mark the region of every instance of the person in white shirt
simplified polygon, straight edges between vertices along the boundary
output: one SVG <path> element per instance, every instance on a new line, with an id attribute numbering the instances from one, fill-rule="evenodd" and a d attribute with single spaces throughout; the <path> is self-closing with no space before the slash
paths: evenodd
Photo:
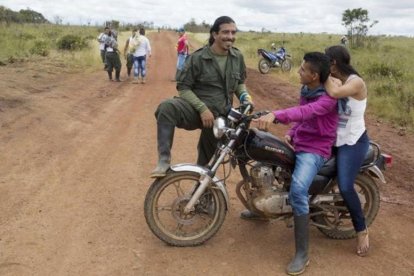
<path id="1" fill-rule="evenodd" d="M 100 54 L 102 61 L 104 64 L 104 70 L 106 70 L 107 66 L 105 56 L 106 51 L 105 46 L 105 42 L 109 34 L 110 30 L 110 28 L 109 27 L 105 27 L 103 32 L 98 35 L 97 39 L 99 43 Z"/>
<path id="2" fill-rule="evenodd" d="M 134 48 L 135 46 L 135 39 L 138 38 L 139 34 L 137 34 L 138 30 L 137 28 L 133 28 L 131 37 L 128 38 L 125 44 L 124 49 L 124 56 L 127 62 L 126 66 L 127 68 L 127 73 L 128 77 L 130 77 L 131 69 L 132 71 L 133 61 L 133 52 L 135 52 L 136 48 Z"/>
<path id="3" fill-rule="evenodd" d="M 135 50 L 133 53 L 134 76 L 134 83 L 138 83 L 140 80 L 143 85 L 146 81 L 146 77 L 147 73 L 146 70 L 147 56 L 151 58 L 151 48 L 150 43 L 147 37 L 145 37 L 145 29 L 140 27 L 139 32 L 139 36 L 134 39 L 135 46 Z"/>
<path id="4" fill-rule="evenodd" d="M 351 216 L 352 222 L 357 235 L 357 246 L 356 253 L 360 256 L 366 256 L 369 249 L 368 229 L 365 222 L 365 217 L 362 209 L 360 200 L 354 186 L 355 179 L 364 160 L 369 147 L 369 138 L 367 134 L 364 117 L 367 103 L 367 89 L 364 81 L 359 74 L 350 63 L 351 58 L 347 48 L 339 45 L 330 47 L 325 50 L 325 54 L 330 58 L 330 63 L 331 76 L 325 83 L 325 87 L 329 95 L 334 98 L 338 98 L 338 104 L 339 122 L 337 130 L 336 146 L 337 148 L 337 160 L 338 182 L 339 189 Z"/>

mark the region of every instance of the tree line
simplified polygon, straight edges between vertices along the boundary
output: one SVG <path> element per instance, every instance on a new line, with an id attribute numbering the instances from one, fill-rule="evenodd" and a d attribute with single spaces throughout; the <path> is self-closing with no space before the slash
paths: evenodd
<path id="1" fill-rule="evenodd" d="M 40 13 L 35 11 L 28 8 L 24 10 L 23 9 L 17 12 L 11 10 L 3 6 L 0 6 L 0 22 L 6 23 L 8 25 L 11 23 L 49 23 L 49 21 Z"/>

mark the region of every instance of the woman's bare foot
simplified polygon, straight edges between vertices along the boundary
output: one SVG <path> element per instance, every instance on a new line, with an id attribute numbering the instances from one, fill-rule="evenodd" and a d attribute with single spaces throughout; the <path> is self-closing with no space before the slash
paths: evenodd
<path id="1" fill-rule="evenodd" d="M 365 230 L 358 232 L 357 233 L 357 255 L 361 257 L 363 257 L 367 255 L 369 250 L 369 241 L 368 228 L 365 229 Z"/>

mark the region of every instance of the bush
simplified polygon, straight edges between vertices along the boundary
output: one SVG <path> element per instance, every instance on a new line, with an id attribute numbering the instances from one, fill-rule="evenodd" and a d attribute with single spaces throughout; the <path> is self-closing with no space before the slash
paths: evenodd
<path id="1" fill-rule="evenodd" d="M 57 48 L 61 50 L 79 50 L 85 48 L 87 45 L 87 41 L 81 37 L 76 35 L 69 34 L 64 36 L 57 41 Z"/>
<path id="2" fill-rule="evenodd" d="M 374 63 L 367 69 L 367 73 L 372 77 L 388 77 L 396 79 L 400 79 L 403 75 L 403 73 L 401 69 L 395 66 L 389 65 L 382 63 Z"/>
<path id="3" fill-rule="evenodd" d="M 29 52 L 33 55 L 48 56 L 49 54 L 49 48 L 48 44 L 44 41 L 40 40 L 36 40 L 34 44 L 30 49 Z"/>

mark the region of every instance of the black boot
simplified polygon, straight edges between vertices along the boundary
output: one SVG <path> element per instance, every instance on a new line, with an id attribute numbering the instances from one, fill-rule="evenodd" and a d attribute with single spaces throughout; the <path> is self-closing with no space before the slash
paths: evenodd
<path id="1" fill-rule="evenodd" d="M 116 70 L 115 73 L 115 80 L 118 82 L 122 81 L 120 79 L 120 70 Z"/>
<path id="2" fill-rule="evenodd" d="M 165 177 L 166 173 L 170 166 L 171 156 L 171 146 L 172 148 L 175 126 L 170 124 L 158 123 L 157 126 L 157 135 L 158 151 L 159 157 L 157 166 L 153 172 L 152 170 L 151 177 L 154 178 Z"/>
<path id="3" fill-rule="evenodd" d="M 288 275 L 298 275 L 304 272 L 306 267 L 309 263 L 308 250 L 309 246 L 309 216 L 308 214 L 294 217 L 294 226 L 295 246 L 296 252 L 294 258 L 287 267 L 287 271 Z"/>
<path id="4" fill-rule="evenodd" d="M 112 81 L 112 70 L 111 73 L 109 70 L 108 72 L 108 76 L 110 81 Z"/>
<path id="5" fill-rule="evenodd" d="M 247 209 L 243 211 L 242 211 L 240 215 L 241 218 L 247 220 L 254 220 L 265 221 L 269 221 L 269 218 L 262 216 L 261 215 Z"/>

